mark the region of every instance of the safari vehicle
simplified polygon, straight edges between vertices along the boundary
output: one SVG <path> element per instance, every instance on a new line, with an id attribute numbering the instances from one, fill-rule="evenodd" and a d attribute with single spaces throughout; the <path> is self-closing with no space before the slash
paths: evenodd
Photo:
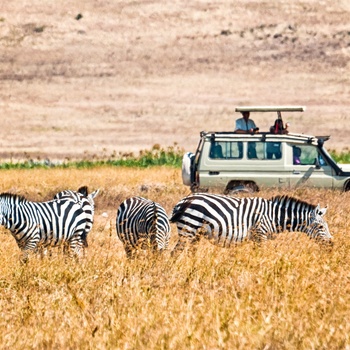
<path id="1" fill-rule="evenodd" d="M 263 188 L 294 188 L 299 186 L 336 189 L 350 191 L 350 164 L 337 164 L 324 147 L 324 143 L 328 140 L 330 136 L 315 136 L 293 133 L 281 130 L 277 131 L 273 128 L 268 132 L 262 132 L 254 134 L 240 134 L 233 132 L 208 132 L 202 131 L 197 149 L 195 153 L 188 152 L 183 156 L 182 171 L 183 184 L 191 187 L 192 192 L 204 191 L 213 188 L 229 193 L 240 191 L 246 191 L 253 192 Z M 237 107 L 235 112 L 277 112 L 277 119 L 275 124 L 283 125 L 281 112 L 303 112 L 305 107 L 282 106 L 270 107 Z"/>

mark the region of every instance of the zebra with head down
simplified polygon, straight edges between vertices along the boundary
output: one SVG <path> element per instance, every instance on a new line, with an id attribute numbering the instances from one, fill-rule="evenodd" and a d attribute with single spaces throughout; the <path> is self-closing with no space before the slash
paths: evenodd
<path id="1" fill-rule="evenodd" d="M 136 196 L 127 199 L 121 203 L 117 211 L 116 224 L 116 229 L 117 235 L 123 244 L 127 257 L 132 258 L 135 256 L 136 250 L 138 248 L 144 249 L 150 247 L 152 251 L 163 251 L 168 247 L 170 236 L 170 225 L 168 217 L 164 209 L 160 204 L 142 197 Z"/>
<path id="2" fill-rule="evenodd" d="M 238 198 L 215 194 L 193 194 L 184 198 L 174 207 L 170 222 L 176 223 L 178 231 L 179 239 L 175 247 L 174 251 L 183 249 L 187 241 L 196 242 L 203 236 L 220 246 L 227 247 L 236 242 L 240 242 L 246 239 L 261 240 L 271 239 L 273 235 L 285 231 L 297 231 L 304 232 L 311 238 L 332 243 L 332 237 L 324 218 L 327 208 L 321 208 L 295 198 L 287 196 L 278 196 L 268 199 L 258 197 L 244 198 Z"/>

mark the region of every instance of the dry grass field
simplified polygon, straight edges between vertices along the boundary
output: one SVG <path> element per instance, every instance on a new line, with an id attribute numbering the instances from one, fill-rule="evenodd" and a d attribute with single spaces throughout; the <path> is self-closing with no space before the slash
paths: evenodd
<path id="1" fill-rule="evenodd" d="M 128 169 L 106 167 L 87 170 L 3 170 L 0 192 L 7 190 L 24 195 L 31 200 L 48 200 L 58 191 L 68 187 L 74 189 L 85 183 L 92 190 L 101 189 L 96 201 L 95 223 L 88 239 L 87 257 L 79 262 L 67 259 L 56 249 L 51 257 L 32 257 L 24 267 L 19 262 L 20 252 L 13 238 L 4 228 L 0 229 L 0 252 L 2 259 L 0 270 L 0 343 L 3 349 L 246 349 L 349 349 L 350 345 L 350 272 L 349 207 L 350 193 L 315 190 L 295 190 L 286 193 L 329 208 L 326 217 L 334 239 L 334 248 L 330 252 L 300 233 L 283 233 L 276 239 L 257 246 L 249 241 L 231 249 L 219 248 L 202 239 L 196 253 L 184 252 L 175 260 L 169 255 L 176 242 L 176 228 L 172 224 L 172 237 L 169 251 L 158 257 L 142 252 L 137 259 L 129 262 L 115 232 L 115 214 L 120 202 L 130 195 L 139 195 L 158 201 L 170 213 L 173 207 L 189 191 L 181 183 L 179 170 L 170 168 Z M 277 194 L 270 190 L 258 194 L 267 197 Z"/>
<path id="2" fill-rule="evenodd" d="M 189 151 L 193 151 L 197 144 L 200 130 L 232 130 L 237 116 L 233 111 L 236 105 L 304 105 L 308 109 L 303 115 L 285 116 L 285 120 L 291 122 L 291 130 L 308 134 L 332 135 L 327 148 L 341 150 L 349 146 L 350 121 L 350 36 L 349 31 L 350 3 L 346 0 L 291 0 L 268 1 L 255 0 L 235 1 L 130 1 L 100 1 L 86 0 L 51 2 L 39 0 L 2 1 L 0 8 L 0 111 L 1 115 L 0 142 L 0 158 L 22 159 L 23 157 L 59 159 L 95 155 L 101 157 L 116 153 L 135 152 L 159 144 L 165 147 L 175 143 Z M 268 130 L 276 116 L 258 115 L 254 117 L 261 130 Z"/>

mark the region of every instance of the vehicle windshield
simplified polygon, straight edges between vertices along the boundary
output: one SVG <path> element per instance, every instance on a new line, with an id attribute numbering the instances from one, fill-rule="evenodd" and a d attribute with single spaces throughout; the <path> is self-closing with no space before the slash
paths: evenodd
<path id="1" fill-rule="evenodd" d="M 330 154 L 325 148 L 322 148 L 322 149 L 327 156 L 334 162 L 337 163 L 335 161 Z"/>

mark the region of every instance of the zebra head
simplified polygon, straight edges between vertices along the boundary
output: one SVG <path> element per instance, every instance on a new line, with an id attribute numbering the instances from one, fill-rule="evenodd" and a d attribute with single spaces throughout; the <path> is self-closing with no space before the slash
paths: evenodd
<path id="1" fill-rule="evenodd" d="M 311 211 L 310 216 L 310 218 L 309 216 L 310 222 L 306 231 L 307 235 L 318 240 L 328 242 L 332 242 L 332 236 L 330 232 L 327 224 L 324 218 L 324 216 L 327 211 L 327 207 L 321 209 L 319 204 Z"/>

